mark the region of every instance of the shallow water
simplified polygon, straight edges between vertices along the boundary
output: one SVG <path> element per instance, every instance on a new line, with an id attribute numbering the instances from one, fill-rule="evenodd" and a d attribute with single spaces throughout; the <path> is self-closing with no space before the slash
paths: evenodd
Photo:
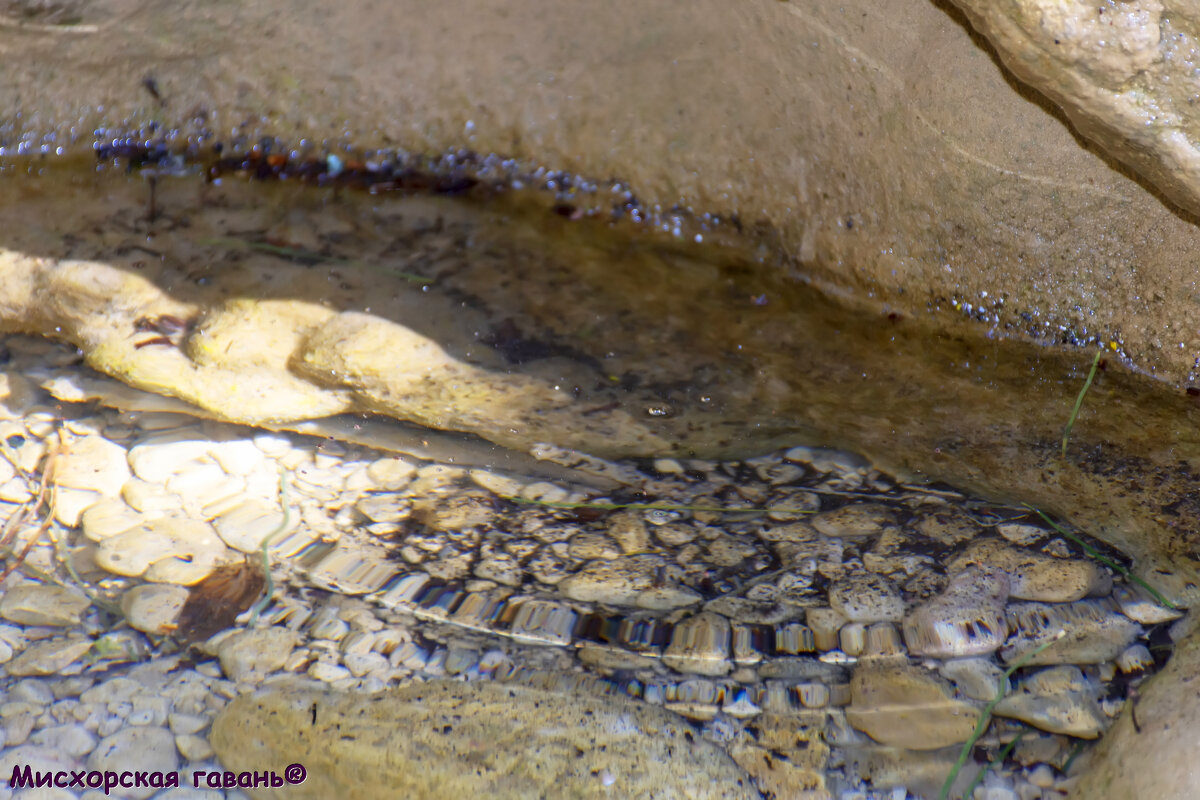
<path id="1" fill-rule="evenodd" d="M 389 282 L 391 314 L 464 360 L 573 392 L 581 424 L 589 414 L 628 411 L 645 427 L 661 453 L 738 457 L 800 442 L 852 449 L 901 476 L 949 483 L 992 498 L 1035 504 L 1138 556 L 1143 577 L 1168 562 L 1181 577 L 1166 588 L 1175 598 L 1191 597 L 1200 565 L 1186 539 L 1200 532 L 1193 464 L 1200 456 L 1200 409 L 1194 399 L 1127 371 L 1113 356 L 1087 395 L 1065 459 L 1058 455 L 1062 431 L 1093 354 L 991 337 L 981 326 L 939 330 L 925 317 L 900 315 L 831 300 L 805 283 L 801 274 L 732 232 L 685 225 L 684 237 L 707 236 L 701 244 L 610 221 L 606 206 L 597 217 L 571 220 L 551 211 L 549 197 L 478 189 L 457 198 L 381 195 L 225 178 L 218 187 L 196 177 L 158 178 L 156 221 L 146 221 L 149 186 L 143 175 L 45 162 L 37 175 L 13 175 L 0 186 L 6 247 L 36 256 L 111 259 L 127 264 L 157 258 L 186 266 L 187 279 L 163 288 L 183 301 L 212 296 L 222 272 L 308 263 L 306 284 L 248 286 L 246 273 L 215 294 L 243 291 L 262 297 L 304 297 L 339 308 L 370 308 L 367 287 L 390 271 L 420 274 L 430 283 Z M 600 455 L 652 455 L 585 431 L 574 446 Z M 267 241 L 323 256 L 277 258 Z"/>
<path id="2" fill-rule="evenodd" d="M 575 449 L 598 455 L 642 458 L 606 473 L 603 463 L 581 465 L 633 492 L 646 490 L 651 458 L 744 459 L 801 443 L 853 450 L 902 481 L 939 481 L 997 502 L 1028 502 L 1064 517 L 1134 557 L 1135 571 L 1176 601 L 1192 598 L 1199 559 L 1186 542 L 1200 521 L 1191 466 L 1200 451 L 1194 432 L 1200 413 L 1191 397 L 1173 395 L 1110 359 L 1086 398 L 1064 459 L 1059 454 L 1062 430 L 1090 362 L 1090 354 L 991 338 L 978 328 L 939 332 L 926 317 L 900 315 L 826 297 L 749 238 L 703 221 L 683 221 L 679 236 L 612 219 L 606 208 L 592 217 L 552 205 L 546 196 L 477 187 L 458 197 L 383 194 L 227 177 L 209 184 L 199 175 L 159 175 L 152 188 L 147 174 L 47 161 L 34 172 L 12 168 L 0 184 L 0 246 L 25 258 L 99 260 L 143 276 L 180 303 L 203 310 L 231 298 L 271 301 L 300 299 L 328 308 L 378 313 L 436 342 L 458 361 L 567 393 L 573 400 L 558 424 Z M 0 324 L 12 330 L 49 334 L 80 311 L 41 297 L 33 303 L 10 303 Z M 647 450 L 601 434 L 594 421 L 616 411 L 628 413 L 657 443 Z M 128 326 L 147 352 L 186 347 L 191 328 L 160 321 L 149 330 Z M 517 473 L 531 441 L 496 428 L 493 464 Z M 490 447 L 475 438 L 454 457 L 487 460 Z M 894 487 L 858 462 L 865 491 Z M 103 298 L 119 321 L 137 315 L 118 298 Z M 75 338 L 68 327 L 61 334 L 90 355 L 98 342 Z M 930 584 L 910 597 L 927 599 L 939 587 Z M 748 482 L 738 503 L 756 503 Z M 486 419 L 470 431 L 487 437 Z"/>

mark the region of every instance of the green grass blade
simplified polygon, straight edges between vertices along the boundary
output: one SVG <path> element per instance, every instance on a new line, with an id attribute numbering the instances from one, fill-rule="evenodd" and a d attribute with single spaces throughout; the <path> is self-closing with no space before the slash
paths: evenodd
<path id="1" fill-rule="evenodd" d="M 989 771 L 997 766 L 1002 765 L 1015 746 L 1030 731 L 1022 731 L 1009 741 L 1001 751 L 981 769 L 972 782 L 965 791 L 963 795 L 964 798 L 971 798 L 974 792 Z"/>
<path id="2" fill-rule="evenodd" d="M 1079 414 L 1084 397 L 1092 384 L 1101 358 L 1104 352 L 1103 347 L 1097 351 L 1085 382 L 1076 399 L 1072 412 L 1064 429 L 1061 446 L 1061 455 L 1065 459 L 1069 436 Z"/>
<path id="3" fill-rule="evenodd" d="M 1057 532 L 1079 546 L 1091 557 L 1107 566 L 1130 581 L 1141 587 L 1151 595 L 1157 603 L 1172 610 L 1180 609 L 1142 579 L 1132 574 L 1129 569 L 1104 556 L 1080 538 L 1064 529 L 1042 511 L 1028 504 L 1022 504 L 1039 516 Z"/>
<path id="4" fill-rule="evenodd" d="M 996 695 L 983 709 L 973 733 L 965 743 L 956 762 L 946 779 L 939 794 L 939 800 L 947 800 L 953 784 L 969 758 L 975 745 L 990 723 L 992 712 L 1007 694 L 1008 681 L 1013 673 L 1024 666 L 1033 658 L 1067 635 L 1065 630 L 1059 630 L 1055 636 L 1024 655 L 1012 663 L 1005 672 Z"/>

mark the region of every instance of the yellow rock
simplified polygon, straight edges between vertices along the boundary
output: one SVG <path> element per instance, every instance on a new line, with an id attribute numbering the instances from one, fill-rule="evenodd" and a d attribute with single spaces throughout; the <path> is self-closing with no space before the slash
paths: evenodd
<path id="1" fill-rule="evenodd" d="M 890 665 L 886 668 L 860 666 L 851 679 L 851 704 L 846 711 L 847 721 L 882 744 L 916 750 L 931 750 L 966 741 L 974 729 L 980 714 L 979 707 L 955 698 L 950 684 L 929 671 L 910 665 Z"/>
<path id="2" fill-rule="evenodd" d="M 348 694 L 299 688 L 274 688 L 238 697 L 223 710 L 214 723 L 210 740 L 222 764 L 230 770 L 273 770 L 281 774 L 290 763 L 304 764 L 308 777 L 302 784 L 249 791 L 255 799 L 270 798 L 404 797 L 416 800 L 442 800 L 447 797 L 525 800 L 532 797 L 591 798 L 613 797 L 630 798 L 688 797 L 697 800 L 759 797 L 748 775 L 714 745 L 697 737 L 686 722 L 661 709 L 618 697 L 566 696 L 521 686 L 491 682 L 430 681 L 374 695 Z"/>

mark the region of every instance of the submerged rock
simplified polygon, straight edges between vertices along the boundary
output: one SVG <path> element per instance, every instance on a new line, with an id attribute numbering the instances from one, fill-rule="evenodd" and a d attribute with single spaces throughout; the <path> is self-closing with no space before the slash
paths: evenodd
<path id="1" fill-rule="evenodd" d="M 1200 671 L 1200 638 L 1194 635 L 1180 643 L 1164 670 L 1139 688 L 1139 699 L 1129 704 L 1096 749 L 1076 771 L 1080 776 L 1070 795 L 1071 800 L 1089 800 L 1102 797 L 1106 800 L 1142 800 L 1146 798 L 1183 798 L 1200 796 L 1200 773 L 1195 767 L 1196 730 L 1200 727 L 1200 695 L 1195 691 L 1194 683 Z"/>
<path id="2" fill-rule="evenodd" d="M 857 669 L 850 684 L 852 701 L 846 712 L 847 722 L 882 744 L 918 750 L 931 750 L 966 741 L 977 723 L 981 711 L 974 705 L 955 698 L 951 685 L 933 673 L 919 667 L 893 664 L 886 667 L 864 666 Z"/>
<path id="3" fill-rule="evenodd" d="M 748 775 L 714 745 L 701 739 L 678 717 L 659 709 L 618 697 L 565 697 L 542 690 L 492 682 L 462 683 L 437 680 L 374 695 L 345 694 L 300 688 L 275 688 L 236 698 L 215 720 L 210 740 L 221 762 L 231 770 L 282 769 L 295 762 L 305 765 L 309 775 L 303 784 L 250 792 L 254 798 L 405 797 L 417 799 L 453 797 L 524 798 L 534 797 L 717 798 L 758 798 Z"/>

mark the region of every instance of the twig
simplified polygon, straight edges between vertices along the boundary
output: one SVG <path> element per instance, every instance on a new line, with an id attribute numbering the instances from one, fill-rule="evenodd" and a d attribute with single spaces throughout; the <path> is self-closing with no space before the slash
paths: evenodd
<path id="1" fill-rule="evenodd" d="M 45 533 L 54 520 L 53 501 L 46 510 L 46 517 L 39 525 L 35 533 L 29 540 L 21 551 L 5 568 L 0 574 L 0 584 L 9 577 L 24 561 L 33 548 Z M 55 461 L 59 451 L 59 445 L 52 445 L 45 457 L 39 489 L 31 507 L 35 514 L 42 506 L 51 490 Z M 4 535 L 8 537 L 15 535 L 16 527 Z M 10 542 L 6 540 L 0 544 L 7 546 Z"/>

